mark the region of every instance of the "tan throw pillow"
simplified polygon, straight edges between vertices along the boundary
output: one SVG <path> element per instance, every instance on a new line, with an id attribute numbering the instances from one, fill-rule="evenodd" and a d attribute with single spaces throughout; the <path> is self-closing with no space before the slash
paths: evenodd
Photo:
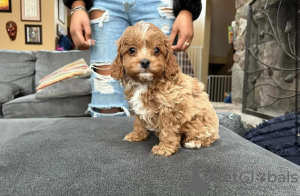
<path id="1" fill-rule="evenodd" d="M 39 85 L 37 88 L 37 91 L 45 87 L 63 80 L 77 76 L 77 77 L 90 76 L 91 72 L 87 64 L 83 58 L 66 65 L 59 69 L 46 76 L 40 80 Z"/>

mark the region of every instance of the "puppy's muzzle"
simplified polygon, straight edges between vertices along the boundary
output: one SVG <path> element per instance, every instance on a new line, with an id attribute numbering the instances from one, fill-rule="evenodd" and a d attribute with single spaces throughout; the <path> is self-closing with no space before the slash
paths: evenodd
<path id="1" fill-rule="evenodd" d="M 150 65 L 150 61 L 147 59 L 145 58 L 140 61 L 140 66 L 145 69 L 147 69 Z"/>

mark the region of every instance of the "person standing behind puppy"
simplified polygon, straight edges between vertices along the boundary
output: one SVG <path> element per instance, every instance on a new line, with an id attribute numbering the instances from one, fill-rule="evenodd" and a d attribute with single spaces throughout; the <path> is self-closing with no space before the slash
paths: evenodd
<path id="1" fill-rule="evenodd" d="M 71 14 L 70 33 L 75 45 L 83 47 L 90 47 L 90 65 L 92 68 L 91 80 L 92 84 L 92 99 L 88 109 L 92 117 L 111 116 L 129 116 L 128 105 L 124 97 L 123 88 L 118 81 L 113 79 L 110 75 L 111 74 L 110 67 L 117 54 L 117 48 L 115 43 L 121 36 L 126 28 L 135 24 L 136 22 L 143 21 L 154 24 L 162 30 L 166 35 L 170 36 L 170 43 L 173 43 L 178 34 L 178 40 L 176 44 L 171 47 L 174 52 L 178 52 L 186 50 L 192 41 L 194 34 L 193 25 L 193 21 L 199 17 L 202 7 L 201 0 L 146 0 L 148 1 L 134 0 L 63 0 L 65 5 L 72 10 Z"/>

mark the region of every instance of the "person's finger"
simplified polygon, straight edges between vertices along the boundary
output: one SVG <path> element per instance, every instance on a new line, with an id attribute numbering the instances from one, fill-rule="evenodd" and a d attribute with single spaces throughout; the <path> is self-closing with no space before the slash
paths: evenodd
<path id="1" fill-rule="evenodd" d="M 175 52 L 180 52 L 181 47 L 177 44 L 178 45 L 175 45 L 171 46 L 171 49 Z"/>
<path id="2" fill-rule="evenodd" d="M 187 33 L 183 32 L 185 33 L 182 33 L 179 40 L 178 39 L 178 44 L 172 48 L 175 52 L 178 52 L 186 50 L 190 45 L 192 41 L 193 37 L 193 33 L 185 32 Z"/>
<path id="3" fill-rule="evenodd" d="M 70 31 L 71 36 L 73 41 L 75 45 L 75 46 L 79 46 L 79 42 L 74 31 Z"/>
<path id="4" fill-rule="evenodd" d="M 78 46 L 79 42 L 78 42 L 76 37 L 73 35 L 72 34 L 72 39 L 74 44 L 76 45 L 74 46 Z"/>
<path id="5" fill-rule="evenodd" d="M 171 46 L 171 49 L 176 52 L 180 52 L 183 47 L 184 43 L 186 39 L 186 37 L 180 36 L 178 40 L 177 45 L 173 46 Z"/>
<path id="6" fill-rule="evenodd" d="M 92 44 L 88 44 L 92 42 L 91 39 L 91 30 L 88 15 L 84 12 L 80 11 L 76 11 L 72 16 L 71 20 L 70 29 L 71 36 L 75 45 L 78 46 L 88 47 Z"/>
<path id="7" fill-rule="evenodd" d="M 85 38 L 83 36 L 82 31 L 77 31 L 75 35 L 78 45 L 78 46 L 89 47 L 90 46 L 87 40 L 85 40 Z"/>
<path id="8" fill-rule="evenodd" d="M 81 45 L 80 40 L 80 36 L 83 36 L 81 35 L 82 33 L 82 27 L 81 29 L 80 25 L 72 23 L 71 25 L 72 25 L 70 29 L 70 33 L 73 41 L 76 46 L 80 46 Z M 73 21 L 72 19 L 71 22 Z"/>
<path id="9" fill-rule="evenodd" d="M 180 50 L 181 51 L 183 51 L 187 49 L 188 47 L 188 45 L 186 45 L 190 42 L 185 41 Z"/>
<path id="10" fill-rule="evenodd" d="M 184 51 L 188 49 L 191 44 L 193 37 L 193 35 L 188 34 L 186 40 L 183 45 L 181 49 L 181 51 Z"/>
<path id="11" fill-rule="evenodd" d="M 90 24 L 84 24 L 83 29 L 84 27 L 85 37 L 85 41 L 87 41 L 89 45 L 90 46 L 94 45 L 94 43 L 91 38 L 91 31 Z"/>
<path id="12" fill-rule="evenodd" d="M 185 41 L 181 49 L 181 51 L 184 51 L 189 48 L 189 47 L 191 43 L 191 42 L 192 41 L 189 40 Z"/>

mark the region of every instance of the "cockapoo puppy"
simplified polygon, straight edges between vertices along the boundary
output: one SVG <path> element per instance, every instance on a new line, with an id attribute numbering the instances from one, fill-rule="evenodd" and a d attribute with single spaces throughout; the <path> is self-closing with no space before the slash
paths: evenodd
<path id="1" fill-rule="evenodd" d="M 219 124 L 217 115 L 210 102 L 207 93 L 204 92 L 204 85 L 198 82 L 197 79 L 189 77 L 181 72 L 172 50 L 169 38 L 158 28 L 152 24 L 144 22 L 140 22 L 132 26 L 128 27 L 117 42 L 118 50 L 118 54 L 111 67 L 112 77 L 121 81 L 125 88 L 124 92 L 131 107 L 135 112 L 134 128 L 132 132 L 125 136 L 124 140 L 133 141 L 140 141 L 145 140 L 148 136 L 150 131 L 154 131 L 159 138 L 160 143 L 152 148 L 152 153 L 156 155 L 166 156 L 170 156 L 178 151 L 181 143 L 187 148 L 199 148 L 202 146 L 208 146 L 218 138 Z"/>

